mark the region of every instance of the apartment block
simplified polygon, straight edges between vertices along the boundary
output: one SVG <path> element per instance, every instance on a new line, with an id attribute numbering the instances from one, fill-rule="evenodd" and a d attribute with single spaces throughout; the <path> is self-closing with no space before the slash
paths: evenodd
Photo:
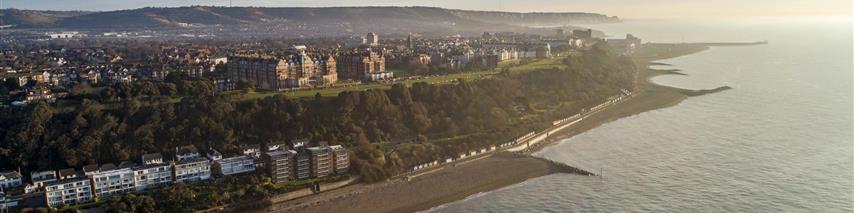
<path id="1" fill-rule="evenodd" d="M 174 165 L 174 172 L 175 182 L 192 182 L 210 179 L 211 178 L 210 161 L 203 157 L 196 157 L 177 161 Z"/>
<path id="2" fill-rule="evenodd" d="M 294 159 L 294 177 L 298 179 L 304 179 L 312 177 L 312 159 L 311 153 L 306 148 L 299 147 L 296 152 Z"/>
<path id="3" fill-rule="evenodd" d="M 45 171 L 38 171 L 30 173 L 31 184 L 25 188 L 25 193 L 29 193 L 37 191 L 41 191 L 45 185 L 45 183 L 57 180 L 57 176 L 56 171 L 52 170 L 47 170 Z"/>
<path id="4" fill-rule="evenodd" d="M 217 168 L 218 172 L 218 175 L 226 176 L 250 172 L 255 171 L 255 161 L 253 157 L 242 155 L 244 156 L 239 156 L 219 159 L 214 161 L 213 166 Z"/>
<path id="5" fill-rule="evenodd" d="M 291 150 L 277 150 L 268 152 L 263 155 L 263 160 L 267 166 L 270 175 L 274 182 L 279 183 L 285 182 L 296 177 L 294 170 L 295 157 L 297 153 Z"/>
<path id="6" fill-rule="evenodd" d="M 343 146 L 339 145 L 334 145 L 336 146 L 329 146 L 332 151 L 333 157 L 333 167 L 334 173 L 338 174 L 347 173 L 349 170 L 349 153 Z"/>
<path id="7" fill-rule="evenodd" d="M 66 179 L 53 181 L 45 183 L 45 196 L 48 206 L 55 208 L 58 208 L 67 205 L 71 205 L 88 202 L 93 200 L 92 188 L 90 179 L 83 177 L 77 177 Z"/>
<path id="8" fill-rule="evenodd" d="M 173 173 L 171 164 L 160 163 L 158 164 L 149 164 L 138 166 L 133 168 L 133 176 L 135 188 L 136 191 L 141 191 L 149 189 L 158 188 L 169 185 L 173 182 Z"/>
<path id="9" fill-rule="evenodd" d="M 176 150 L 176 160 L 179 161 L 196 158 L 201 156 L 196 147 L 192 145 L 188 145 L 188 146 L 177 147 Z"/>
<path id="10" fill-rule="evenodd" d="M 91 175 L 93 193 L 94 195 L 103 199 L 107 198 L 113 195 L 119 195 L 134 191 L 136 190 L 134 178 L 134 171 L 130 168 L 118 168 L 111 164 L 106 164 L 101 166 L 98 172 Z"/>
<path id="11" fill-rule="evenodd" d="M 332 173 L 332 148 L 324 144 L 317 147 L 311 147 L 307 149 L 309 151 L 311 160 L 311 175 L 314 177 L 326 177 Z"/>
<path id="12" fill-rule="evenodd" d="M 5 172 L 0 172 L 0 189 L 9 189 L 9 188 L 21 186 L 23 183 L 21 174 L 16 171 L 3 171 Z"/>

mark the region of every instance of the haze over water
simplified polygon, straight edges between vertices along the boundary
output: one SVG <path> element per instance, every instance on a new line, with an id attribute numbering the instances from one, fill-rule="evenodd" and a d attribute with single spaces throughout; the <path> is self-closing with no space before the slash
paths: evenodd
<path id="1" fill-rule="evenodd" d="M 623 23 L 589 26 L 622 37 L 628 32 L 651 42 L 769 41 L 768 45 L 753 46 L 715 47 L 702 53 L 661 61 L 675 66 L 658 68 L 684 70 L 685 76 L 672 75 L 653 78 L 656 83 L 691 89 L 708 89 L 726 85 L 734 88 L 720 93 L 690 98 L 676 106 L 644 113 L 613 122 L 565 140 L 540 152 L 539 156 L 597 172 L 604 168 L 604 178 L 562 174 L 546 176 L 446 205 L 432 210 L 436 212 L 613 212 L 645 211 L 654 212 L 854 212 L 854 165 L 854 140 L 852 122 L 852 29 L 851 17 L 840 19 L 766 19 L 710 22 L 698 20 L 668 21 L 628 21 Z"/>

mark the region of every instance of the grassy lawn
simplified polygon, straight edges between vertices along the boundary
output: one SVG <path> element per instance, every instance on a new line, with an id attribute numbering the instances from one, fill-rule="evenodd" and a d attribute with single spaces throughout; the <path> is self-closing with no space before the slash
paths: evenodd
<path id="1" fill-rule="evenodd" d="M 290 91 L 274 92 L 254 92 L 246 94 L 241 94 L 237 100 L 242 101 L 264 98 L 278 94 L 284 94 L 290 97 L 298 98 L 301 97 L 312 97 L 319 93 L 323 96 L 335 96 L 344 91 L 363 91 L 373 89 L 389 89 L 392 84 L 384 83 L 370 83 L 372 84 L 367 84 L 345 87 L 325 88 Z M 409 86 L 415 83 L 422 82 L 433 84 L 447 84 L 456 82 L 457 79 L 464 79 L 469 80 L 482 78 L 486 76 L 495 74 L 499 71 L 477 71 L 473 72 L 467 72 L 431 77 L 420 79 L 406 80 L 401 82 Z M 240 91 L 229 92 L 232 93 L 239 93 Z"/>
<path id="2" fill-rule="evenodd" d="M 411 85 L 415 83 L 421 82 L 425 82 L 431 84 L 443 84 L 454 83 L 458 79 L 472 80 L 473 79 L 479 79 L 489 75 L 497 74 L 499 71 L 476 71 L 470 72 L 457 73 L 426 78 L 423 79 L 409 80 L 403 82 L 407 85 Z"/>
<path id="3" fill-rule="evenodd" d="M 497 69 L 493 70 L 464 72 L 410 80 L 406 80 L 402 82 L 408 86 L 420 82 L 424 82 L 432 84 L 448 84 L 455 83 L 457 79 L 473 80 L 480 79 L 487 76 L 497 74 L 506 67 L 514 74 L 527 72 L 536 70 L 551 69 L 556 67 L 562 69 L 566 67 L 561 61 L 568 56 L 561 56 L 544 59 L 535 59 L 522 65 L 520 60 L 504 61 L 500 63 Z M 335 96 L 344 91 L 363 91 L 373 89 L 388 89 L 392 84 L 376 83 L 353 86 L 347 87 L 326 88 L 305 90 L 274 92 L 255 92 L 247 94 L 243 94 L 238 100 L 243 101 L 263 98 L 279 94 L 286 94 L 287 96 L 296 98 L 303 97 L 312 97 L 319 93 L 323 96 Z"/>
<path id="4" fill-rule="evenodd" d="M 549 70 L 556 67 L 560 69 L 566 68 L 566 65 L 563 64 L 562 61 L 566 56 L 557 57 L 542 59 L 535 59 L 529 62 L 521 62 L 517 61 L 507 64 L 499 65 L 499 67 L 503 69 L 502 66 L 507 68 L 514 74 L 523 73 L 538 70 Z"/>
<path id="5" fill-rule="evenodd" d="M 505 68 L 509 69 L 514 74 L 522 73 L 536 70 L 551 69 L 556 67 L 562 69 L 566 67 L 561 61 L 568 56 L 557 57 L 544 59 L 535 59 L 526 63 L 522 64 L 523 62 L 519 60 L 505 61 L 501 62 L 495 70 L 478 71 L 464 72 L 430 77 L 419 79 L 406 80 L 401 82 L 409 86 L 415 83 L 424 82 L 432 84 L 448 84 L 455 83 L 457 79 L 474 80 L 479 79 L 496 74 Z M 347 87 L 326 88 L 305 90 L 274 92 L 255 92 L 247 94 L 243 94 L 238 100 L 243 101 L 263 98 L 279 94 L 285 94 L 290 97 L 296 98 L 303 97 L 311 97 L 318 93 L 324 96 L 335 96 L 344 91 L 363 91 L 373 89 L 387 89 L 391 87 L 391 84 L 381 83 L 373 83 Z"/>
<path id="6" fill-rule="evenodd" d="M 323 96 L 336 96 L 340 93 L 344 91 L 363 91 L 371 89 L 387 89 L 391 86 L 387 84 L 363 84 L 359 85 L 346 87 L 325 88 L 319 89 L 299 90 L 293 91 L 271 92 L 253 92 L 245 94 L 241 94 L 237 101 L 243 101 L 257 99 L 273 96 L 277 94 L 284 94 L 290 97 L 296 98 L 301 97 L 312 97 L 319 93 Z M 241 91 L 235 91 L 239 93 Z"/>

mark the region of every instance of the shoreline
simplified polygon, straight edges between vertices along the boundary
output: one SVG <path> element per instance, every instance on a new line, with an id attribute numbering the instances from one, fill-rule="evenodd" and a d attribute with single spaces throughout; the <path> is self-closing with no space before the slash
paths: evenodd
<path id="1" fill-rule="evenodd" d="M 476 194 L 495 190 L 523 182 L 530 179 L 558 173 L 568 173 L 585 174 L 576 168 L 532 156 L 527 154 L 502 152 L 462 163 L 434 168 L 408 180 L 396 179 L 374 184 L 358 184 L 310 196 L 273 204 L 264 212 L 412 212 L 428 210 L 449 203 L 461 200 Z M 638 69 L 638 92 L 631 98 L 602 110 L 569 127 L 550 135 L 547 139 L 532 146 L 527 153 L 533 153 L 568 138 L 612 121 L 649 111 L 673 106 L 690 97 L 723 91 L 731 88 L 723 87 L 707 90 L 690 90 L 655 84 L 650 79 L 662 75 L 685 75 L 676 70 L 657 70 L 649 66 L 666 65 L 655 61 L 693 54 L 707 50 L 709 46 L 697 44 L 650 44 L 665 46 L 669 52 L 663 54 L 659 52 L 635 58 Z M 673 45 L 685 46 L 689 48 L 672 51 Z"/>
<path id="2" fill-rule="evenodd" d="M 575 168 L 565 165 L 523 154 L 504 152 L 499 152 L 477 159 L 460 162 L 453 165 L 438 167 L 408 180 L 400 179 L 393 179 L 385 182 L 372 184 L 358 184 L 305 197 L 274 204 L 264 212 L 413 212 L 427 210 L 448 203 L 464 199 L 475 194 L 491 191 L 519 183 L 529 179 L 557 173 L 576 173 Z"/>
<path id="3" fill-rule="evenodd" d="M 678 69 L 653 69 L 652 66 L 672 66 L 668 64 L 659 61 L 694 54 L 708 50 L 712 46 L 722 46 L 720 45 L 706 45 L 709 44 L 725 44 L 723 43 L 685 43 L 683 44 L 657 44 L 665 46 L 678 45 L 698 46 L 703 48 L 685 52 L 684 54 L 669 55 L 663 56 L 656 56 L 648 58 L 637 59 L 636 62 L 640 70 L 638 78 L 638 94 L 622 103 L 612 106 L 577 123 L 574 127 L 565 129 L 557 132 L 544 141 L 536 145 L 531 147 L 530 153 L 534 153 L 559 142 L 607 123 L 649 111 L 671 107 L 677 105 L 687 98 L 720 92 L 733 88 L 726 85 L 711 89 L 706 89 L 694 90 L 656 84 L 651 80 L 656 77 L 666 75 L 686 75 Z M 732 45 L 760 45 L 761 41 L 756 43 L 734 44 Z"/>

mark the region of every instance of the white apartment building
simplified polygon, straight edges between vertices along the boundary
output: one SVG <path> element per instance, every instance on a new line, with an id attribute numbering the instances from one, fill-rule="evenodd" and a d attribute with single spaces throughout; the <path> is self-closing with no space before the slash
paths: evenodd
<path id="1" fill-rule="evenodd" d="M 58 180 L 45 183 L 45 195 L 48 206 L 55 208 L 58 208 L 63 206 L 89 202 L 93 199 L 92 189 L 90 179 L 83 177 L 76 177 L 62 180 Z"/>
<path id="2" fill-rule="evenodd" d="M 250 172 L 255 171 L 255 161 L 253 157 L 242 155 L 244 156 L 239 156 L 221 159 L 214 161 L 214 166 L 218 167 L 220 175 L 224 176 Z"/>
<path id="3" fill-rule="evenodd" d="M 135 167 L 133 170 L 134 183 L 136 191 L 141 191 L 149 189 L 162 187 L 171 184 L 173 181 L 173 173 L 171 164 L 165 164 L 161 163 L 159 164 L 149 164 L 141 166 Z"/>
<path id="4" fill-rule="evenodd" d="M 196 157 L 194 158 L 186 159 L 178 161 L 174 165 L 174 172 L 175 182 L 192 182 L 197 181 L 206 180 L 211 178 L 210 163 L 206 158 L 202 157 Z"/>
<path id="5" fill-rule="evenodd" d="M 136 189 L 134 181 L 134 171 L 130 168 L 115 168 L 112 164 L 101 166 L 100 171 L 93 173 L 90 177 L 92 181 L 93 194 L 98 197 L 103 199 L 115 195 L 119 195 L 130 192 L 135 191 Z"/>

